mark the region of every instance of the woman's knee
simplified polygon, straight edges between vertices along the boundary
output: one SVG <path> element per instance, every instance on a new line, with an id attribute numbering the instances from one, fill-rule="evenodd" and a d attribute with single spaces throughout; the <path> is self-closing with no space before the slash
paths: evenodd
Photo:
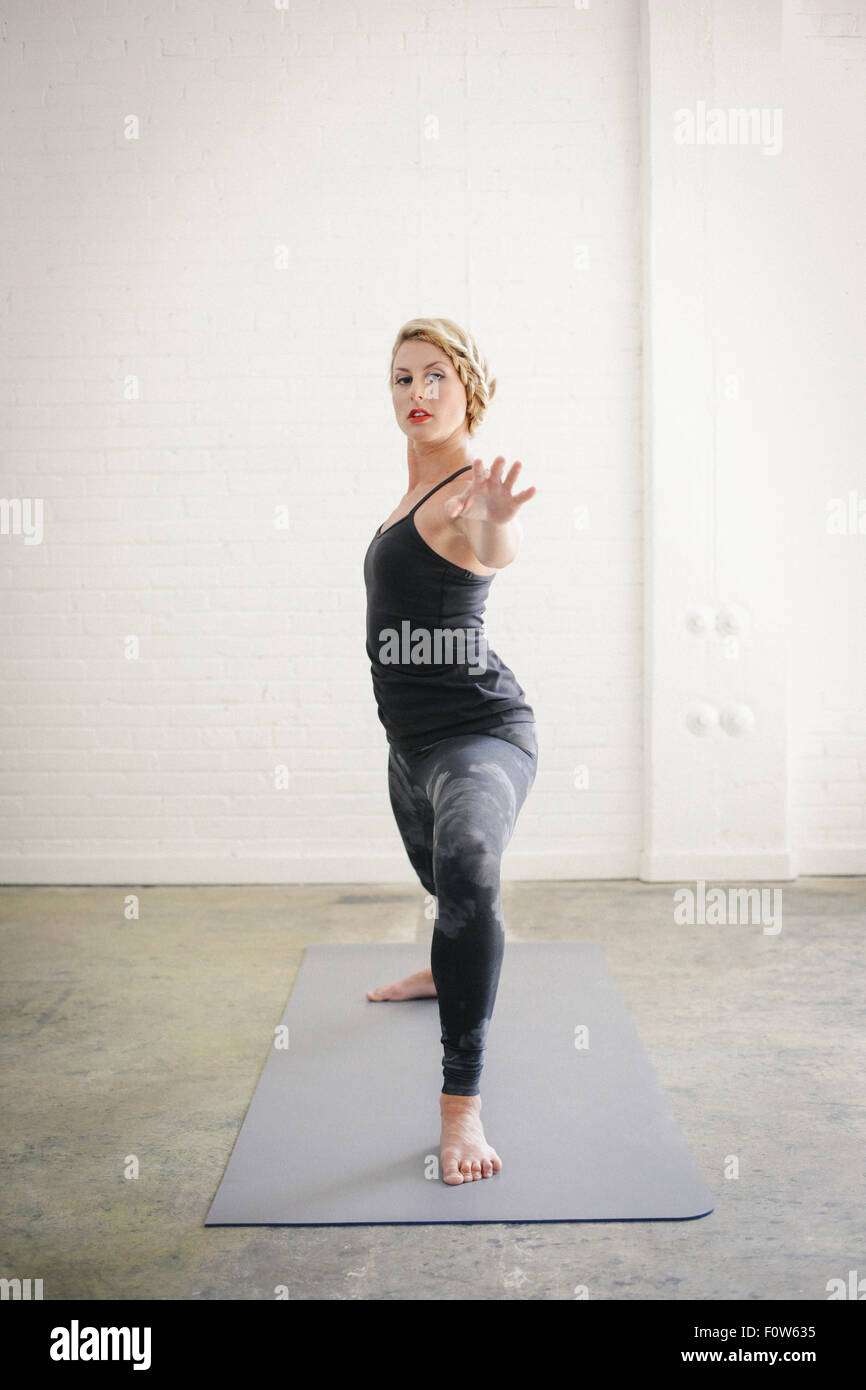
<path id="1" fill-rule="evenodd" d="M 501 871 L 501 849 L 493 837 L 476 828 L 468 829 L 448 837 L 434 835 L 433 860 L 437 881 L 442 883 L 498 885 Z"/>
<path id="2" fill-rule="evenodd" d="M 434 849 L 433 868 L 436 886 L 438 926 L 448 934 L 456 934 L 462 927 L 471 923 L 477 925 L 487 922 L 492 926 L 503 927 L 501 907 L 501 856 L 498 849 L 483 838 L 474 835 L 457 844 L 439 845 Z"/>

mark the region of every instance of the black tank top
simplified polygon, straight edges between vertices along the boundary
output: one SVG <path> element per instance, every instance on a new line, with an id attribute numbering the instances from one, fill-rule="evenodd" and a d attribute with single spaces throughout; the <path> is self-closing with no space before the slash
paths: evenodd
<path id="1" fill-rule="evenodd" d="M 485 605 L 493 575 L 480 576 L 439 556 L 418 534 L 413 514 L 441 487 L 472 467 L 469 463 L 438 483 L 403 517 L 383 531 L 378 528 L 363 559 L 367 597 L 367 649 L 379 718 L 390 744 L 401 752 L 415 752 L 445 737 L 472 732 L 494 733 L 535 754 L 534 730 L 519 731 L 515 725 L 534 723 L 534 713 L 513 673 L 487 645 L 483 625 Z"/>

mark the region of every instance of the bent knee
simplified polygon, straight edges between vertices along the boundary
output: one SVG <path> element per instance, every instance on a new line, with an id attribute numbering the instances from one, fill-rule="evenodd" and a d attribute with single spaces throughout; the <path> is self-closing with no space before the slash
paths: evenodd
<path id="1" fill-rule="evenodd" d="M 499 847 L 476 830 L 446 844 L 434 846 L 434 872 L 439 893 L 460 894 L 470 887 L 481 887 L 498 890 L 500 882 L 501 866 L 501 853 Z"/>

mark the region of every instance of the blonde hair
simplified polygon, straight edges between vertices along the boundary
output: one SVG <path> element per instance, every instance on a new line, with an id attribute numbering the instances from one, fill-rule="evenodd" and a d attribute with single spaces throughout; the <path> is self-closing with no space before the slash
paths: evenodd
<path id="1" fill-rule="evenodd" d="M 487 408 L 495 394 L 496 380 L 490 373 L 488 364 L 472 335 L 448 318 L 416 318 L 403 325 L 398 334 L 392 350 L 388 385 L 393 386 L 393 375 L 396 356 L 403 342 L 410 339 L 428 341 L 440 348 L 450 360 L 466 391 L 468 432 L 471 437 L 482 421 Z"/>

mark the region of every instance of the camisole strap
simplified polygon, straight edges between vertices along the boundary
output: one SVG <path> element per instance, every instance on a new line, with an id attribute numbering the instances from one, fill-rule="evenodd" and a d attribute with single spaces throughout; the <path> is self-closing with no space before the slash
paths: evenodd
<path id="1" fill-rule="evenodd" d="M 410 516 L 440 488 L 451 481 L 461 473 L 472 468 L 473 464 L 469 464 L 462 467 L 448 477 L 442 480 L 437 484 L 423 497 L 415 505 L 407 515 Z"/>

